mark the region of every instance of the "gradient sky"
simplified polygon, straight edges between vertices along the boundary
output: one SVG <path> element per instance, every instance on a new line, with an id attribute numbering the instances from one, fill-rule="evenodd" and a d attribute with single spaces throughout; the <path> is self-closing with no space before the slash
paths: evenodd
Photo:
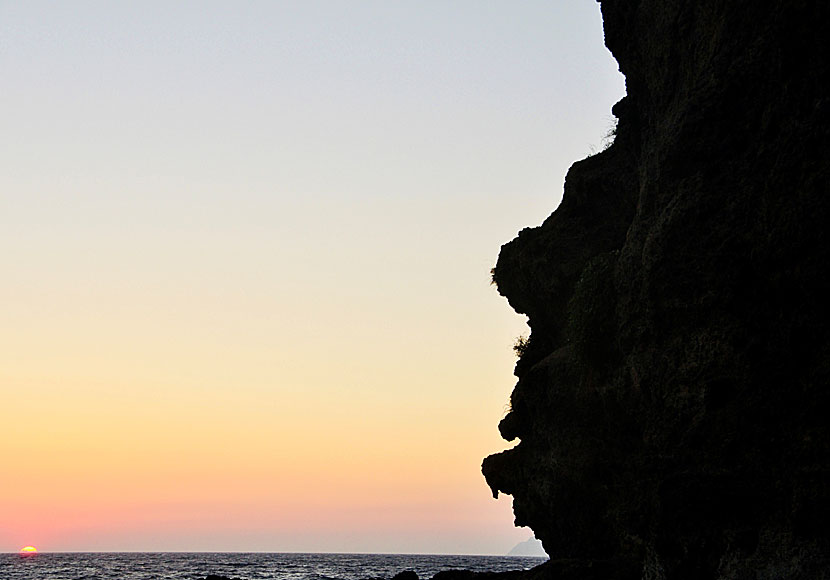
<path id="1" fill-rule="evenodd" d="M 610 106 L 624 94 L 624 82 L 603 43 L 599 7 L 593 0 L 506 0 L 88 1 L 0 0 L 0 269 L 0 459 L 0 552 L 31 544 L 43 551 L 166 550 L 504 553 L 531 533 L 513 527 L 510 498 L 494 501 L 479 471 L 481 458 L 508 446 L 496 432 L 514 383 L 512 342 L 528 329 L 488 282 L 500 246 L 524 227 L 539 224 L 558 204 L 567 166 L 598 148 L 612 121 Z"/>

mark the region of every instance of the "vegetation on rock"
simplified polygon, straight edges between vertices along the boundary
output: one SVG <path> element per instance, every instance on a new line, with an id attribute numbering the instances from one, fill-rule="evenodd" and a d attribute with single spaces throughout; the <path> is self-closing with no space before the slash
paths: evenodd
<path id="1" fill-rule="evenodd" d="M 512 494 L 517 525 L 530 525 L 552 559 L 544 568 L 551 577 L 625 579 L 830 578 L 830 300 L 830 144 L 830 78 L 826 46 L 830 4 L 803 0 L 664 2 L 601 1 L 606 41 L 626 76 L 627 96 L 612 109 L 619 120 L 612 146 L 571 166 L 560 207 L 538 228 L 527 228 L 503 247 L 492 274 L 495 285 L 517 311 L 527 315 L 532 334 L 517 347 L 516 386 L 499 429 L 505 440 L 521 440 L 516 447 L 487 458 L 481 468 L 494 493 Z"/>

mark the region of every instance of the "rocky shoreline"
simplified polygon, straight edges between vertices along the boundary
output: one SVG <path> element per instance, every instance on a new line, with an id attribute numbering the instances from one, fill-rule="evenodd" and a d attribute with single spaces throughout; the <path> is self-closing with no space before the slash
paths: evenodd
<path id="1" fill-rule="evenodd" d="M 586 562 L 574 559 L 563 559 L 561 560 L 549 560 L 529 570 L 516 570 L 500 572 L 477 572 L 456 569 L 441 571 L 428 578 L 420 578 L 420 580 L 551 580 L 562 579 L 603 580 L 617 577 L 619 571 L 616 562 Z M 394 575 L 391 579 L 365 579 L 368 580 L 419 580 L 418 574 L 410 569 Z M 215 575 L 209 575 L 203 580 L 243 580 L 238 578 Z"/>

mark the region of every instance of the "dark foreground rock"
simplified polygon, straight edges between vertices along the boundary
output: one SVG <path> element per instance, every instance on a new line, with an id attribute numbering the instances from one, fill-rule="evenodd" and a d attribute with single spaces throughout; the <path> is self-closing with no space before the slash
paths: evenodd
<path id="1" fill-rule="evenodd" d="M 574 559 L 563 559 L 559 560 L 550 560 L 529 570 L 520 570 L 501 572 L 475 572 L 464 570 L 449 570 L 440 572 L 433 576 L 431 580 L 613 580 L 627 577 L 628 571 L 621 569 L 616 561 L 589 561 Z"/>
<path id="2" fill-rule="evenodd" d="M 558 566 L 557 577 L 663 579 L 830 578 L 830 250 L 830 77 L 828 71 L 830 3 L 804 0 L 602 0 L 606 41 L 626 77 L 627 96 L 612 109 L 619 120 L 612 147 L 574 165 L 568 173 L 562 205 L 539 227 L 525 230 L 502 248 L 493 276 L 499 290 L 517 311 L 528 315 L 532 333 L 515 368 L 518 381 L 500 431 L 507 441 L 521 440 L 515 448 L 487 458 L 482 469 L 493 491 L 512 494 L 516 524 L 530 526 L 554 560 L 534 574 L 548 574 Z"/>

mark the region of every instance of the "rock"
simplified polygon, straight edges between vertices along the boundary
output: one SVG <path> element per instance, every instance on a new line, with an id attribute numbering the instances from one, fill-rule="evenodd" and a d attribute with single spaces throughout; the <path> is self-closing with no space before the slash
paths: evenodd
<path id="1" fill-rule="evenodd" d="M 481 577 L 482 573 L 478 573 L 467 570 L 445 570 L 437 573 L 432 577 L 432 580 L 481 580 L 480 575 Z"/>
<path id="2" fill-rule="evenodd" d="M 481 468 L 494 493 L 513 494 L 516 524 L 530 526 L 554 561 L 545 569 L 608 570 L 618 578 L 830 578 L 830 299 L 830 80 L 826 34 L 830 4 L 805 0 L 727 0 L 639 2 L 601 0 L 606 42 L 626 76 L 627 96 L 612 109 L 618 120 L 615 141 L 607 150 L 574 164 L 567 175 L 562 203 L 540 227 L 525 229 L 502 249 L 493 275 L 499 291 L 517 311 L 528 315 L 531 335 L 515 370 L 518 380 L 511 397 L 511 410 L 498 427 L 506 440 L 521 440 L 513 449 L 488 457 Z"/>
<path id="3" fill-rule="evenodd" d="M 408 570 L 397 573 L 395 576 L 393 576 L 392 580 L 418 580 L 418 576 L 416 572 L 411 570 Z"/>
<path id="4" fill-rule="evenodd" d="M 223 576 L 213 575 L 209 575 L 204 579 L 207 580 L 233 580 L 233 579 Z"/>
<path id="5" fill-rule="evenodd" d="M 432 580 L 526 580 L 524 571 L 490 572 L 475 572 L 467 570 L 452 569 L 439 572 L 432 577 Z"/>

